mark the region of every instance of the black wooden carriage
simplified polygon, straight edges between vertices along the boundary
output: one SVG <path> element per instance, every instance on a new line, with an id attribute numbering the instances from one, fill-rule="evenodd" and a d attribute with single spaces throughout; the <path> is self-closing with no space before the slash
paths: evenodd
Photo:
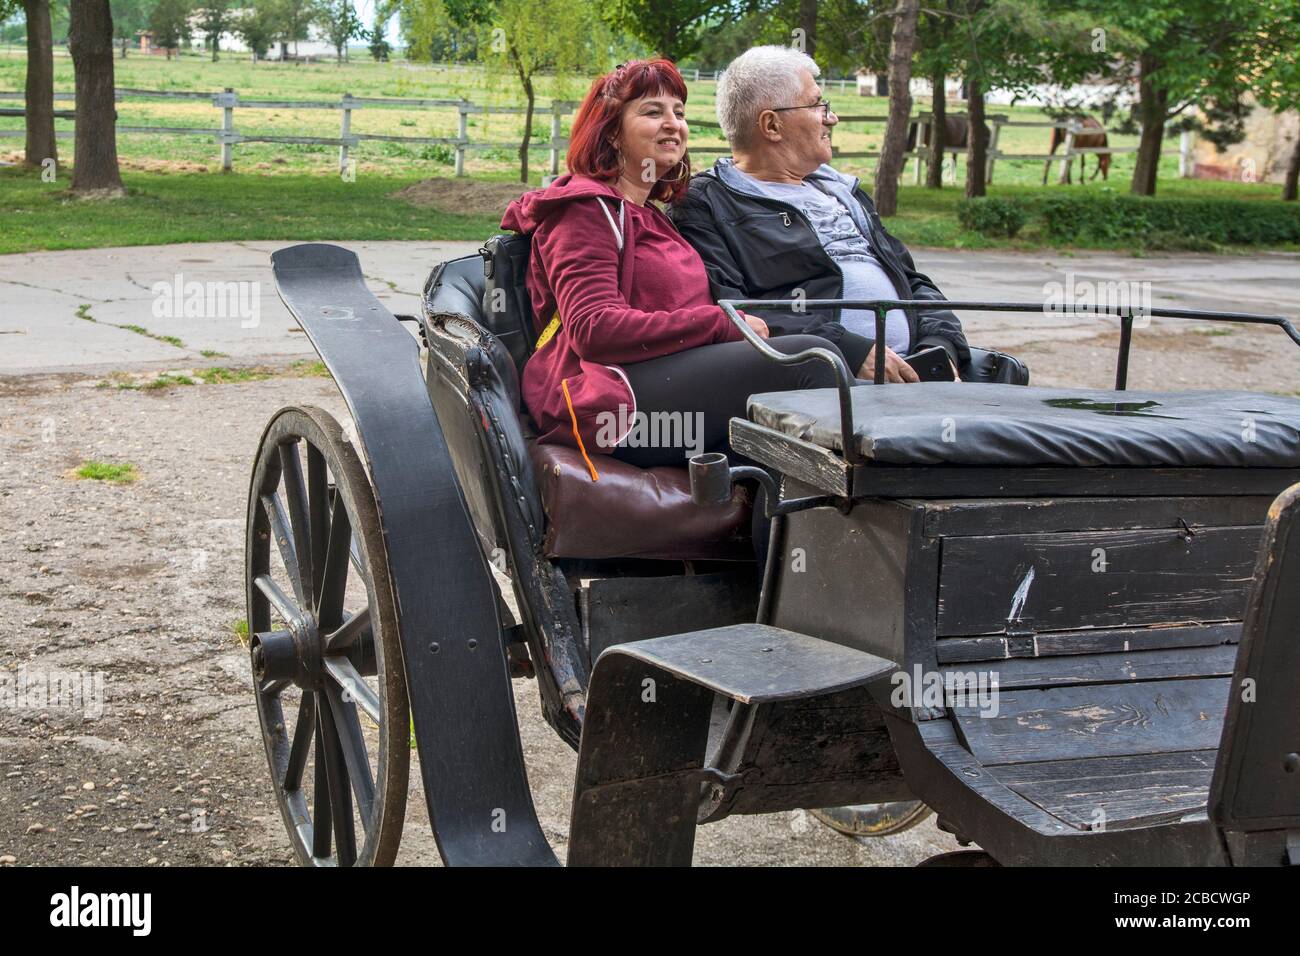
<path id="1" fill-rule="evenodd" d="M 365 288 L 356 256 L 334 245 L 296 245 L 273 256 L 278 287 L 337 381 L 353 418 L 345 428 L 317 408 L 284 408 L 269 423 L 254 471 L 248 514 L 249 620 L 259 713 L 277 796 L 300 861 L 309 864 L 383 864 L 394 860 L 403 823 L 411 733 L 418 750 L 430 817 L 443 859 L 452 864 L 555 864 L 537 821 L 521 755 L 511 677 L 536 677 L 546 721 L 579 752 L 568 863 L 689 864 L 696 825 L 740 813 L 924 801 L 945 827 L 1001 863 L 1231 864 L 1300 862 L 1300 714 L 1293 697 L 1300 666 L 1295 627 L 1300 537 L 1293 536 L 1300 476 L 1300 402 L 1244 393 L 1148 394 L 1024 388 L 1025 370 L 1009 357 L 979 351 L 967 383 L 884 388 L 854 382 L 828 351 L 786 357 L 747 337 L 778 361 L 831 360 L 841 371 L 840 389 L 753 396 L 748 421 L 732 420 L 732 446 L 770 471 L 705 456 L 686 468 L 639 469 L 604 459 L 595 483 L 576 450 L 532 443 L 517 378 L 535 335 L 521 282 L 527 243 L 502 239 L 432 271 L 418 325 L 428 355 L 422 376 L 419 343 Z M 767 485 L 773 518 L 770 558 L 760 591 L 746 536 L 754 484 Z M 1134 322 L 1123 316 L 1120 389 Z M 1285 319 L 1218 315 L 1279 325 L 1300 342 Z M 884 312 L 922 303 L 860 303 Z"/>

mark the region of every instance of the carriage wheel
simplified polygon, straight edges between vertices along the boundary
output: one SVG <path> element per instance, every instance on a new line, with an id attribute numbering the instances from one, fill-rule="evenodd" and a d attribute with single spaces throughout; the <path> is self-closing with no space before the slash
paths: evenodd
<path id="1" fill-rule="evenodd" d="M 393 597 L 377 508 L 364 468 L 337 422 L 323 410 L 307 406 L 282 409 L 269 423 L 259 448 L 250 488 L 246 545 L 247 615 L 255 694 L 264 743 L 280 809 L 300 863 L 319 866 L 391 865 L 396 855 L 405 814 L 409 765 L 409 709 Z"/>
<path id="2" fill-rule="evenodd" d="M 858 838 L 882 837 L 901 833 L 915 826 L 927 818 L 933 811 L 921 801 L 899 801 L 883 803 L 811 810 L 812 815 L 824 824 L 847 836 Z"/>

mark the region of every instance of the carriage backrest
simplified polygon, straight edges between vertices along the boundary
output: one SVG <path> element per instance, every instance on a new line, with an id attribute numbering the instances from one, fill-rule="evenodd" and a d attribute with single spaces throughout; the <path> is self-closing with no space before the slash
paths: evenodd
<path id="1" fill-rule="evenodd" d="M 482 324 L 498 338 L 507 349 L 519 372 L 532 352 L 537 335 L 533 320 L 532 306 L 525 282 L 530 260 L 531 243 L 529 236 L 521 234 L 500 234 L 489 239 L 480 251 L 485 281 Z"/>

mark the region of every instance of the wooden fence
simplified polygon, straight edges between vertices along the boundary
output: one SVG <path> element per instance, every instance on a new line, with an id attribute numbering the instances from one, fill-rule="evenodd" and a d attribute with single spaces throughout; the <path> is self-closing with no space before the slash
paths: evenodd
<path id="1" fill-rule="evenodd" d="M 116 99 L 207 100 L 221 112 L 221 126 L 208 128 L 117 125 L 118 133 L 212 136 L 221 147 L 221 170 L 232 171 L 234 146 L 251 142 L 330 145 L 339 148 L 339 169 L 348 169 L 350 151 L 363 142 L 377 141 L 421 145 L 445 145 L 453 148 L 455 175 L 464 176 L 467 151 L 486 149 L 520 149 L 521 142 L 470 141 L 469 117 L 475 115 L 525 115 L 524 107 L 479 106 L 463 99 L 414 99 L 355 97 L 345 93 L 338 101 L 284 100 L 244 100 L 231 88 L 217 93 L 116 89 Z M 997 159 L 1057 162 L 1062 182 L 1069 164 L 1078 156 L 1136 152 L 1137 146 L 1077 147 L 1074 140 L 1078 134 L 1098 132 L 1081 126 L 1076 120 L 1012 120 L 1002 113 L 987 116 L 990 130 L 985 176 L 991 184 Z M 357 133 L 352 130 L 352 114 L 359 109 L 424 109 L 431 108 L 456 108 L 458 119 L 455 137 L 424 137 Z M 236 109 L 318 109 L 340 111 L 340 134 L 335 137 L 242 133 L 234 126 Z M 999 149 L 1000 130 L 1007 127 L 1065 129 L 1063 148 L 1054 155 L 1013 153 Z M 568 148 L 568 137 L 562 135 L 562 119 L 574 113 L 577 103 L 559 100 L 535 108 L 534 117 L 550 117 L 550 138 L 530 141 L 530 150 L 547 150 L 549 175 L 558 175 L 562 153 Z M 1193 138 L 1185 131 L 1176 150 L 1162 150 L 1162 154 L 1177 152 L 1180 158 L 1179 175 L 1185 178 L 1191 175 Z M 929 149 L 920 143 L 905 155 L 914 160 L 914 182 L 920 183 L 922 162 L 928 159 Z M 879 159 L 879 151 L 843 151 L 833 146 L 834 158 Z M 888 123 L 886 115 L 839 115 L 840 122 Z M 728 146 L 691 146 L 695 155 L 725 155 L 731 153 Z M 691 120 L 694 129 L 714 131 L 721 138 L 721 126 L 715 121 Z M 923 126 L 931 123 L 931 114 L 923 111 L 911 121 Z M 0 92 L 0 100 L 24 99 L 23 92 Z M 55 92 L 55 100 L 73 100 L 72 92 Z M 23 109 L 0 109 L 0 115 L 23 115 Z M 0 130 L 0 136 L 23 136 L 23 130 Z M 72 118 L 71 111 L 56 111 L 56 117 Z M 59 131 L 56 136 L 72 137 L 71 131 Z"/>
<path id="2" fill-rule="evenodd" d="M 378 141 L 420 145 L 443 145 L 453 147 L 456 176 L 464 175 L 465 154 L 471 150 L 508 148 L 518 150 L 522 142 L 470 141 L 468 120 L 471 115 L 525 115 L 525 108 L 476 105 L 464 99 L 411 99 L 356 97 L 345 93 L 338 101 L 242 99 L 233 88 L 217 93 L 116 89 L 115 100 L 209 100 L 214 108 L 221 110 L 220 127 L 116 126 L 118 133 L 211 136 L 220 144 L 222 171 L 232 171 L 235 145 L 255 142 L 338 146 L 340 171 L 348 169 L 349 151 L 363 142 Z M 352 115 L 356 110 L 373 108 L 426 109 L 431 107 L 456 108 L 458 115 L 457 134 L 453 137 L 425 137 L 357 133 L 352 130 Z M 340 111 L 340 128 L 338 137 L 243 133 L 234 126 L 236 109 L 320 109 Z M 550 175 L 558 175 L 561 156 L 569 140 L 561 134 L 561 119 L 576 110 L 576 102 L 556 101 L 536 109 L 533 116 L 550 118 L 550 139 L 531 141 L 529 149 L 548 150 Z M 0 92 L 0 100 L 25 99 L 24 92 Z M 74 100 L 73 92 L 55 92 L 55 100 Z M 0 136 L 24 136 L 24 130 L 0 130 Z M 24 109 L 0 110 L 0 115 L 24 115 Z M 57 137 L 73 137 L 72 131 L 58 131 Z M 70 111 L 56 111 L 56 116 L 72 118 Z"/>

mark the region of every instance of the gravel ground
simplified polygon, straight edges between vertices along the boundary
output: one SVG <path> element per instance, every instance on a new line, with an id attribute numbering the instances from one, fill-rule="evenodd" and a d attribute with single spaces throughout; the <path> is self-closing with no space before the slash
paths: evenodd
<path id="1" fill-rule="evenodd" d="M 0 864 L 161 865 L 263 865 L 291 863 L 289 844 L 272 796 L 252 698 L 247 654 L 234 625 L 245 616 L 242 577 L 243 517 L 250 464 L 264 423 L 279 406 L 312 402 L 342 417 L 342 402 L 329 379 L 284 376 L 236 384 L 184 386 L 148 391 L 96 387 L 103 377 L 65 374 L 0 379 L 0 615 L 12 623 L 0 652 L 0 668 L 12 679 L 55 671 L 102 675 L 102 709 L 0 708 Z M 905 834 L 858 845 L 799 812 L 733 819 L 700 829 L 695 860 L 704 864 L 912 864 L 957 845 L 930 820 Z M 1146 339 L 1133 364 L 1133 387 L 1225 387 L 1298 393 L 1295 357 L 1277 332 L 1247 330 L 1207 336 L 1173 327 Z M 575 756 L 543 724 L 533 682 L 516 683 L 525 749 L 541 822 L 557 851 L 564 853 Z M 1020 342 L 1015 351 L 1030 360 L 1037 384 L 1100 384 L 1113 364 L 1113 335 L 1064 341 Z M 413 764 L 407 826 L 400 863 L 437 863 Z M 120 484 L 74 478 L 73 472 L 87 460 L 134 463 L 139 480 Z"/>
<path id="2" fill-rule="evenodd" d="M 311 402 L 343 417 L 343 404 L 329 379 L 279 378 L 242 384 L 187 386 L 149 392 L 96 387 L 98 378 L 67 375 L 0 381 L 0 459 L 5 465 L 0 505 L 0 615 L 13 623 L 0 652 L 0 667 L 14 679 L 42 672 L 102 673 L 102 709 L 0 709 L 0 859 L 19 865 L 270 865 L 291 863 L 289 843 L 273 799 L 253 702 L 247 654 L 234 626 L 243 616 L 243 518 L 250 463 L 265 421 L 282 405 Z M 699 830 L 697 863 L 787 864 L 913 863 L 956 846 L 929 821 L 906 834 L 861 847 L 800 812 L 726 820 Z M 564 853 L 576 756 L 544 725 L 533 681 L 519 680 L 516 687 L 525 750 L 541 821 L 558 852 Z M 437 864 L 414 759 L 402 863 Z M 70 476 L 86 460 L 134 463 L 140 478 L 125 485 Z"/>

